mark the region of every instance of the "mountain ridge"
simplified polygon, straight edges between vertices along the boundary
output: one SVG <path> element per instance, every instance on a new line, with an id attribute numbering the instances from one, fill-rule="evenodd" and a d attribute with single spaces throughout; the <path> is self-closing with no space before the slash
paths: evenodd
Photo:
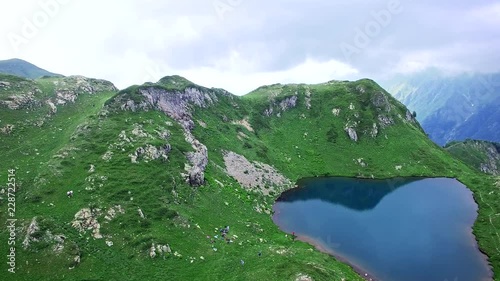
<path id="1" fill-rule="evenodd" d="M 15 59 L 4 60 L 0 60 L 0 73 L 13 75 L 31 79 L 35 79 L 40 78 L 45 76 L 54 77 L 60 77 L 64 75 L 62 75 L 50 72 L 24 60 L 15 58 Z"/>
<path id="2" fill-rule="evenodd" d="M 392 81 L 383 83 L 386 87 L 395 97 L 417 113 L 417 118 L 425 130 L 434 141 L 442 146 L 451 141 L 462 141 L 470 138 L 496 142 L 500 141 L 500 110 L 500 99 L 498 95 L 500 91 L 500 73 L 488 74 L 464 74 L 453 76 L 447 76 L 436 70 L 429 70 L 410 76 L 400 77 Z"/>
<path id="3" fill-rule="evenodd" d="M 302 84 L 276 84 L 256 89 L 256 94 L 240 97 L 223 90 L 194 85 L 184 78 L 169 76 L 162 82 L 131 86 L 119 92 L 112 84 L 99 85 L 99 81 L 84 79 L 91 87 L 78 87 L 78 78 L 51 78 L 11 81 L 8 89 L 0 88 L 0 127 L 7 123 L 15 126 L 8 132 L 0 132 L 0 145 L 5 151 L 4 161 L 0 163 L 0 177 L 5 177 L 8 169 L 15 167 L 19 191 L 17 195 L 18 236 L 24 243 L 17 249 L 23 256 L 14 279 L 29 280 L 35 275 L 41 280 L 65 279 L 153 279 L 166 276 L 177 279 L 276 280 L 364 280 L 351 267 L 315 250 L 308 244 L 290 239 L 271 221 L 272 205 L 281 192 L 294 186 L 294 182 L 305 177 L 338 176 L 369 178 L 393 178 L 405 176 L 442 176 L 458 178 L 474 191 L 480 208 L 474 230 L 480 248 L 488 254 L 495 272 L 499 271 L 500 257 L 495 250 L 495 239 L 491 235 L 498 223 L 489 220 L 489 207 L 497 209 L 498 199 L 493 178 L 475 172 L 429 140 L 409 110 L 372 80 L 338 81 L 312 85 Z M 25 95 L 26 91 L 12 90 L 38 88 L 31 106 L 9 107 L 15 96 Z M 76 91 L 75 99 L 57 107 L 57 111 L 47 117 L 51 109 L 49 103 L 63 98 L 66 91 Z M 215 240 L 220 228 L 231 225 L 230 242 Z M 5 240 L 9 233 L 0 228 L 0 238 Z M 45 118 L 43 124 L 38 125 L 36 116 Z M 7 252 L 6 244 L 0 244 L 0 249 Z M 0 213 L 0 220 L 6 220 L 4 213 Z"/>
<path id="4" fill-rule="evenodd" d="M 487 174 L 491 174 L 496 176 L 500 176 L 500 143 L 488 142 L 489 141 L 469 140 L 471 139 L 461 142 L 456 141 L 449 143 L 444 148 L 457 158 L 477 170 Z"/>

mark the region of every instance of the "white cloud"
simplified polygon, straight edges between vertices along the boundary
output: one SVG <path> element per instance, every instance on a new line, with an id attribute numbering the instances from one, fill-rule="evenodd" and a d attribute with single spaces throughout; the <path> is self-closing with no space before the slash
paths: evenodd
<path id="1" fill-rule="evenodd" d="M 421 1 L 417 2 L 401 0 L 405 8 L 391 23 L 350 65 L 338 62 L 345 60 L 338 47 L 341 42 L 353 37 L 352 31 L 372 19 L 371 12 L 385 8 L 388 1 L 352 1 L 340 3 L 319 0 L 309 1 L 304 0 L 248 1 L 220 1 L 237 4 L 221 19 L 214 8 L 212 0 L 159 1 L 111 0 L 106 1 L 90 0 L 85 1 L 69 0 L 0 0 L 0 59 L 19 57 L 51 71 L 67 75 L 78 74 L 110 80 L 121 88 L 157 79 L 165 75 L 179 74 L 202 85 L 225 88 L 238 94 L 243 94 L 263 84 L 295 82 L 317 83 L 335 79 L 353 79 L 365 76 L 376 79 L 389 73 L 417 71 L 430 66 L 459 71 L 498 71 L 500 55 L 495 53 L 500 45 L 499 34 L 500 5 L 497 1 L 483 0 L 474 3 L 465 0 Z M 40 3 L 58 3 L 54 1 L 63 1 L 45 24 L 16 52 L 10 44 L 8 34 L 20 34 L 25 26 L 25 19 L 32 20 L 37 13 L 45 11 Z"/>
<path id="2" fill-rule="evenodd" d="M 467 13 L 470 20 L 472 23 L 472 21 L 481 22 L 494 25 L 498 28 L 498 24 L 500 24 L 500 2 L 495 2 L 497 3 L 490 3 L 486 5 L 473 9 Z"/>
<path id="3" fill-rule="evenodd" d="M 180 72 L 180 74 L 195 82 L 208 87 L 221 87 L 235 94 L 241 95 L 249 92 L 263 85 L 279 83 L 310 83 L 310 84 L 326 82 L 335 79 L 356 79 L 359 74 L 357 70 L 347 65 L 334 60 L 323 62 L 316 61 L 309 59 L 304 62 L 288 70 L 269 72 L 257 72 L 243 73 L 229 69 L 221 71 L 217 69 L 209 68 L 194 69 Z"/>

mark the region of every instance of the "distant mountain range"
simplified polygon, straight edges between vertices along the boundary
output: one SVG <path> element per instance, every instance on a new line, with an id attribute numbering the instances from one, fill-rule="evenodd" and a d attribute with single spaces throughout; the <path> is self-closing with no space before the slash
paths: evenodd
<path id="1" fill-rule="evenodd" d="M 411 110 L 417 112 L 417 119 L 433 141 L 441 145 L 455 140 L 462 141 L 466 139 L 477 139 L 500 142 L 500 73 L 492 74 L 465 74 L 454 76 L 446 76 L 436 70 L 429 70 L 410 76 L 401 76 L 381 84 L 392 94 Z"/>
<path id="2" fill-rule="evenodd" d="M 39 78 L 45 76 L 50 76 L 61 77 L 62 75 L 54 73 L 48 71 L 38 67 L 26 61 L 19 59 L 11 59 L 7 60 L 0 60 L 0 73 L 13 75 L 25 78 L 34 79 Z"/>

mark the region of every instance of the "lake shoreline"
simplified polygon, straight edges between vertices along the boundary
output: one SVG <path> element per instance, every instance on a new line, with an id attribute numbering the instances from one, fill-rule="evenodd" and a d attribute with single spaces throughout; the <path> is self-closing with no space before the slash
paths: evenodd
<path id="1" fill-rule="evenodd" d="M 378 182 L 385 181 L 388 185 L 392 187 L 398 184 L 401 180 L 405 180 L 409 179 L 413 180 L 434 179 L 451 179 L 455 180 L 464 186 L 471 194 L 472 203 L 475 205 L 475 210 L 476 216 L 471 226 L 469 226 L 467 231 L 471 238 L 474 247 L 479 253 L 486 264 L 488 269 L 488 279 L 484 279 L 484 281 L 493 281 L 495 276 L 493 265 L 490 261 L 490 257 L 487 252 L 483 250 L 480 246 L 479 240 L 475 232 L 475 228 L 479 215 L 480 205 L 477 199 L 482 199 L 480 194 L 478 194 L 466 185 L 459 177 L 453 176 L 430 176 L 416 175 L 405 177 L 406 176 L 384 177 L 346 176 L 333 176 L 325 175 L 323 176 L 312 176 L 299 179 L 293 187 L 280 193 L 275 199 L 275 203 L 281 200 L 284 193 L 297 191 L 305 187 L 302 182 L 312 180 L 330 178 L 339 178 L 357 180 L 365 180 Z M 381 281 L 360 266 L 335 252 L 321 242 L 309 236 L 296 233 L 296 239 L 309 244 L 319 251 L 327 254 L 333 257 L 337 260 L 349 266 L 364 280 Z M 275 213 L 273 211 L 273 218 Z"/>
<path id="2" fill-rule="evenodd" d="M 474 228 L 478 219 L 480 206 L 478 200 L 476 200 L 476 197 L 474 191 L 473 191 L 464 183 L 458 179 L 455 179 L 464 185 L 467 189 L 471 191 L 472 195 L 472 198 L 477 207 L 476 212 L 476 218 L 472 227 L 469 228 L 471 234 L 474 242 L 475 242 L 475 246 L 483 256 L 483 257 L 488 265 L 490 272 L 490 280 L 494 280 L 494 276 L 495 277 L 493 264 L 490 261 L 490 256 L 480 247 L 479 240 L 475 234 L 475 230 Z M 479 194 L 479 195 L 481 199 L 481 195 Z"/>
<path id="3" fill-rule="evenodd" d="M 329 255 L 333 257 L 337 260 L 351 267 L 362 279 L 370 281 L 382 281 L 377 279 L 371 274 L 366 270 L 343 257 L 337 254 L 332 251 L 327 249 L 327 247 L 323 245 L 319 242 L 314 239 L 306 235 L 296 234 L 296 239 L 302 242 L 308 243 L 316 249 L 321 252 Z"/>

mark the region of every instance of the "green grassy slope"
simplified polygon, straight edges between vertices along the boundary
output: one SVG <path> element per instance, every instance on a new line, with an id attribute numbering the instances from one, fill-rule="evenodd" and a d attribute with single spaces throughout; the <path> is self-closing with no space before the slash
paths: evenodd
<path id="1" fill-rule="evenodd" d="M 448 151 L 454 156 L 478 171 L 494 175 L 500 175 L 500 144 L 486 141 L 472 140 L 468 140 L 461 142 L 451 142 L 444 147 Z"/>
<path id="2" fill-rule="evenodd" d="M 261 88 L 245 97 L 236 97 L 222 90 L 204 88 L 174 75 L 154 84 L 131 87 L 117 94 L 111 91 L 79 95 L 77 101 L 62 106 L 38 128 L 35 116 L 45 116 L 50 107 L 35 107 L 30 111 L 2 108 L 0 119 L 16 126 L 9 134 L 0 135 L 0 146 L 6 153 L 0 165 L 0 178 L 6 181 L 8 169 L 15 167 L 19 190 L 16 196 L 18 273 L 9 276 L 9 280 L 30 280 L 35 276 L 40 280 L 142 280 L 163 279 L 186 280 L 293 280 L 306 275 L 316 280 L 362 280 L 351 268 L 301 242 L 294 242 L 274 225 L 269 212 L 282 187 L 265 194 L 258 188 L 245 188 L 226 173 L 225 152 L 232 151 L 251 160 L 268 164 L 292 181 L 311 176 L 354 176 L 384 178 L 399 176 L 441 176 L 456 177 L 474 191 L 481 210 L 474 229 L 480 248 L 488 254 L 496 273 L 500 266 L 496 214 L 499 207 L 494 178 L 476 173 L 430 141 L 415 121 L 407 117 L 407 110 L 372 81 L 336 82 L 314 85 L 275 85 Z M 185 126 L 178 118 L 188 118 L 193 122 L 192 135 L 208 149 L 208 159 L 202 187 L 190 187 L 185 178 L 187 158 L 196 148 L 187 142 Z M 95 238 L 90 230 L 81 232 L 73 226 L 76 213 L 87 207 L 99 224 L 101 238 Z M 38 96 L 52 97 L 54 81 L 36 80 L 28 86 L 41 88 Z M 230 225 L 232 242 L 210 241 L 224 225 Z M 149 103 L 148 92 L 176 98 L 168 102 Z M 28 238 L 30 246 L 24 249 L 22 244 L 34 216 L 38 227 Z M 151 257 L 151 246 L 168 245 L 171 250 Z M 0 222 L 7 220 L 5 193 L 1 198 Z M 183 103 L 193 88 L 201 92 L 200 98 Z M 180 116 L 172 113 L 172 107 L 185 109 L 190 114 Z M 356 130 L 358 141 L 351 140 L 345 127 Z M 7 241 L 7 231 L 0 229 L 0 241 Z M 150 157 L 157 152 L 168 151 L 166 157 Z M 0 252 L 8 252 L 6 243 L 0 243 Z M 75 191 L 72 199 L 65 196 L 68 190 Z M 62 242 L 53 236 L 61 234 L 66 238 Z M 123 106 L 134 103 L 134 110 Z"/>

